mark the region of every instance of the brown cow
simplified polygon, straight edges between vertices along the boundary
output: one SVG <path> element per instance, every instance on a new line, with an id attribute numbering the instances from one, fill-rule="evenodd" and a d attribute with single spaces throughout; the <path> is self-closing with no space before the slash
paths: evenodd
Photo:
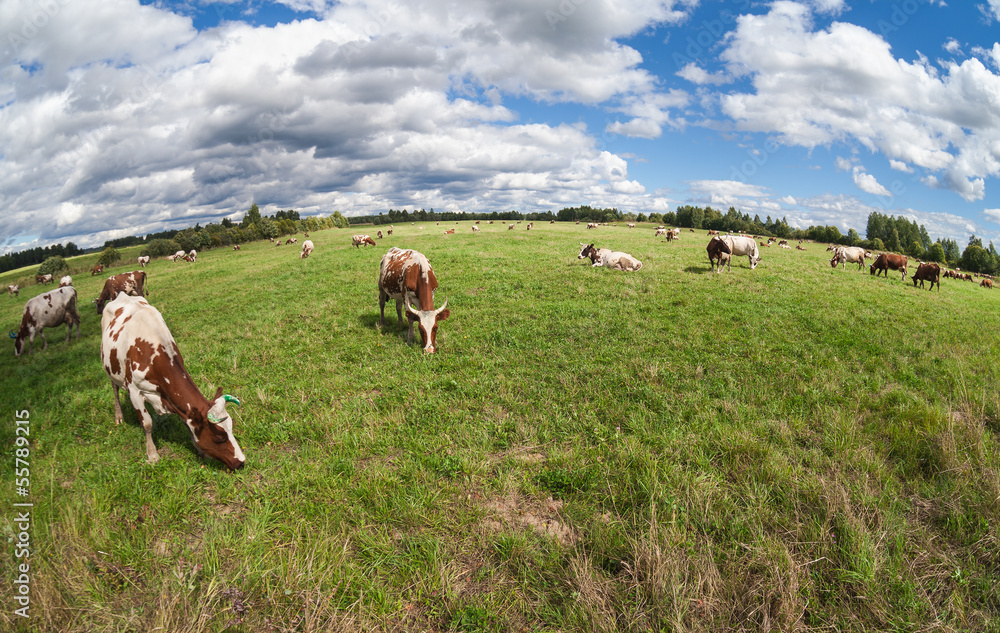
<path id="1" fill-rule="evenodd" d="M 877 257 L 872 265 L 870 265 L 870 273 L 877 276 L 883 272 L 887 278 L 888 269 L 902 271 L 901 281 L 905 281 L 908 262 L 907 256 L 890 253 L 880 253 Z"/>
<path id="2" fill-rule="evenodd" d="M 439 322 L 451 316 L 447 308 L 447 299 L 438 310 L 433 307 L 435 289 L 438 285 L 435 275 L 425 255 L 413 250 L 405 250 L 393 247 L 382 257 L 378 279 L 380 314 L 380 327 L 384 327 L 384 305 L 390 299 L 395 299 L 398 321 L 402 325 L 402 305 L 406 306 L 408 322 L 407 343 L 411 342 L 413 337 L 413 323 L 417 322 L 424 345 L 424 353 L 434 353 L 436 349 L 436 336 Z"/>
<path id="3" fill-rule="evenodd" d="M 993 280 L 987 278 L 983 278 L 981 282 L 980 286 L 988 289 L 992 289 L 994 284 L 993 285 Z"/>
<path id="4" fill-rule="evenodd" d="M 717 272 L 721 272 L 721 269 L 725 262 L 729 262 L 732 252 L 730 246 L 720 237 L 713 237 L 709 242 L 706 248 L 708 255 L 711 268 Z M 719 266 L 716 268 L 716 261 Z"/>
<path id="5" fill-rule="evenodd" d="M 146 273 L 140 270 L 115 275 L 107 279 L 100 295 L 95 301 L 98 315 L 102 313 L 106 304 L 116 298 L 120 292 L 135 296 L 146 296 L 144 287 L 146 280 Z"/>
<path id="6" fill-rule="evenodd" d="M 932 291 L 936 282 L 940 292 L 940 268 L 938 264 L 934 263 L 921 263 L 912 277 L 915 288 L 919 280 L 920 288 L 924 288 L 924 281 L 931 281 L 930 290 Z"/>
<path id="7" fill-rule="evenodd" d="M 91 268 L 91 275 L 94 276 L 103 273 L 105 267 L 101 264 L 97 264 Z"/>

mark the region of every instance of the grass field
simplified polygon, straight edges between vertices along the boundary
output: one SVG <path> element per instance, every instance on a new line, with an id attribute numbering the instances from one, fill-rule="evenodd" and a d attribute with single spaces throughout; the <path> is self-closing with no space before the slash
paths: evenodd
<path id="1" fill-rule="evenodd" d="M 197 386 L 208 395 L 220 386 L 243 401 L 229 408 L 248 466 L 235 474 L 197 456 L 182 421 L 173 416 L 156 420 L 157 466 L 146 465 L 141 426 L 127 405 L 124 425 L 114 426 L 112 387 L 99 362 L 100 319 L 92 303 L 104 278 L 75 276 L 82 311 L 81 339 L 64 342 L 65 328 L 48 331 L 49 349 L 15 359 L 11 345 L 0 356 L 5 423 L 0 426 L 3 548 L 0 629 L 16 631 L 794 631 L 1000 631 L 999 293 L 949 279 L 933 292 L 852 269 L 830 269 L 825 245 L 807 244 L 807 252 L 769 248 L 755 271 L 740 257 L 730 273 L 709 273 L 704 230 L 668 244 L 647 225 L 586 230 L 583 225 L 483 225 L 483 233 L 426 224 L 400 227 L 376 248 L 354 249 L 347 229 L 314 233 L 315 254 L 301 261 L 296 247 L 260 243 L 202 253 L 195 264 L 154 261 L 147 267 L 149 299 L 169 324 Z M 385 329 L 378 328 L 377 272 L 380 258 L 391 245 L 415 248 L 429 256 L 452 314 L 440 327 L 437 355 L 407 344 L 390 302 Z M 26 498 L 31 507 L 30 619 L 15 616 L 17 512 Z M 633 254 L 645 264 L 639 273 L 612 272 L 575 259 L 584 240 Z M 15 411 L 30 411 L 30 497 L 15 497 Z M 41 290 L 31 285 L 16 298 L 0 296 L 0 321 L 16 330 L 25 301 Z"/>

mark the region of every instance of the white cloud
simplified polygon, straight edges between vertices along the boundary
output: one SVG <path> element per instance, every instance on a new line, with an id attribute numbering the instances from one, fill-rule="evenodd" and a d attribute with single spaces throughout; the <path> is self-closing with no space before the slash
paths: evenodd
<path id="1" fill-rule="evenodd" d="M 961 44 L 954 38 L 949 38 L 943 46 L 946 51 L 952 54 L 957 54 L 961 52 Z"/>
<path id="2" fill-rule="evenodd" d="M 990 20 L 995 19 L 1000 20 L 1000 0 L 988 0 L 988 4 L 985 5 L 981 4 L 977 6 L 983 14 Z"/>
<path id="3" fill-rule="evenodd" d="M 857 143 L 892 160 L 903 162 L 940 174 L 939 182 L 968 200 L 982 199 L 985 178 L 1000 175 L 1000 154 L 994 150 L 1000 138 L 1000 78 L 975 58 L 945 64 L 941 70 L 922 57 L 912 62 L 895 58 L 882 36 L 847 22 L 834 22 L 825 30 L 813 30 L 812 14 L 806 5 L 778 0 L 766 15 L 741 15 L 721 57 L 727 62 L 729 74 L 750 79 L 754 92 L 736 92 L 720 97 L 723 111 L 741 130 L 776 134 L 780 142 L 809 148 L 836 143 Z"/>
<path id="4" fill-rule="evenodd" d="M 891 196 L 890 192 L 883 186 L 877 182 L 875 177 L 865 172 L 861 167 L 855 166 L 853 169 L 853 180 L 856 186 L 863 191 L 872 195 L 887 196 Z"/>
<path id="5" fill-rule="evenodd" d="M 1000 209 L 984 209 L 983 213 L 986 217 L 995 222 L 1000 223 Z"/>
<path id="6" fill-rule="evenodd" d="M 905 162 L 892 159 L 890 159 L 889 163 L 891 168 L 895 170 L 900 171 L 907 173 L 914 173 L 914 170 L 908 165 Z"/>
<path id="7" fill-rule="evenodd" d="M 839 171 L 850 171 L 852 168 L 852 162 L 849 160 L 839 156 L 835 160 L 835 168 Z"/>
<path id="8" fill-rule="evenodd" d="M 731 80 L 724 72 L 714 73 L 709 73 L 694 62 L 690 62 L 675 74 L 692 83 L 699 85 L 716 85 L 729 83 Z"/>

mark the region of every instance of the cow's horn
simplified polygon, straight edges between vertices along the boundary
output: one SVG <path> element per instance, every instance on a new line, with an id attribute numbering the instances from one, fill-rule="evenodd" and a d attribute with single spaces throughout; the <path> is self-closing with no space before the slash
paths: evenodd
<path id="1" fill-rule="evenodd" d="M 448 302 L 447 298 L 443 305 L 435 311 L 435 315 L 440 314 L 446 307 Z"/>
<path id="2" fill-rule="evenodd" d="M 223 398 L 225 402 L 234 403 L 241 407 L 241 403 L 237 397 L 227 394 L 223 394 Z"/>
<path id="3" fill-rule="evenodd" d="M 10 338 L 15 339 L 18 337 L 14 331 L 10 331 L 9 334 Z"/>

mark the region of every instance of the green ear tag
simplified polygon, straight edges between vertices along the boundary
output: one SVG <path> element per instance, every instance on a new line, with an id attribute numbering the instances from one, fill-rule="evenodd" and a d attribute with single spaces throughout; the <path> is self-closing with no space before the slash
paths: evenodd
<path id="1" fill-rule="evenodd" d="M 220 421 L 218 417 L 211 413 L 209 413 L 208 416 L 209 421 L 213 423 L 218 424 Z"/>
<path id="2" fill-rule="evenodd" d="M 234 396 L 228 394 L 224 394 L 223 397 L 225 401 L 225 402 L 229 402 L 237 404 L 239 406 L 241 406 L 239 399 Z"/>

